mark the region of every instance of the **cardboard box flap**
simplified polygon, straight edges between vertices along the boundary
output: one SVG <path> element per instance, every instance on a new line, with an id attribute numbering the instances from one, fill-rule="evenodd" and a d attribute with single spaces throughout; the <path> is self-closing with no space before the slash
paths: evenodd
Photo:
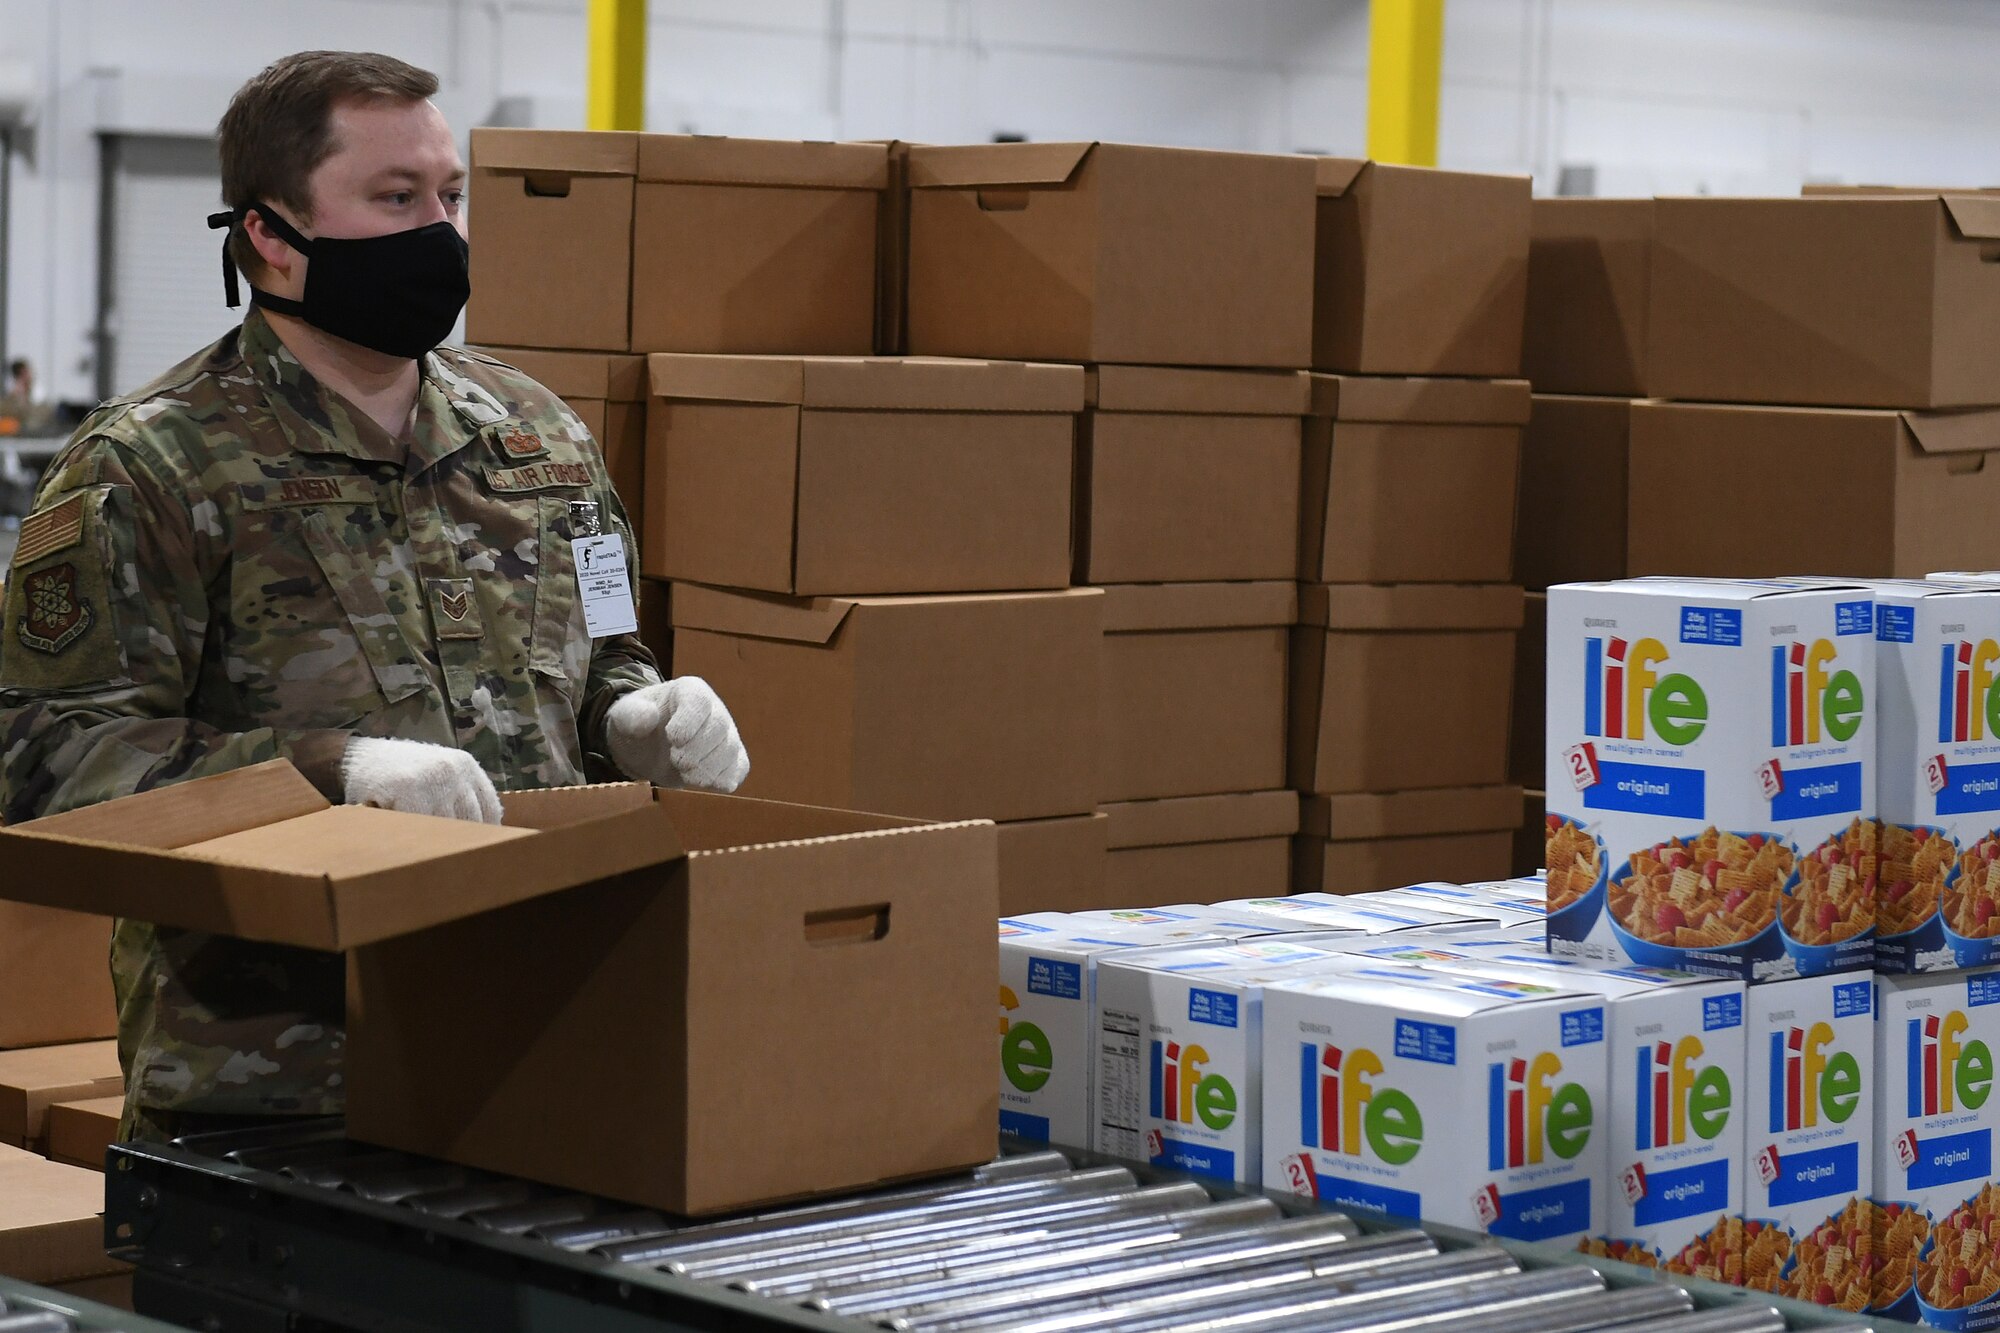
<path id="1" fill-rule="evenodd" d="M 1518 785 L 1304 798 L 1301 814 L 1301 832 L 1309 836 L 1344 841 L 1512 830 L 1522 825 L 1525 792 Z"/>
<path id="2" fill-rule="evenodd" d="M 1921 450 L 1927 454 L 1960 454 L 1988 452 L 2000 447 L 2000 408 L 1958 412 L 1904 412 L 1902 417 Z"/>
<path id="3" fill-rule="evenodd" d="M 656 354 L 649 358 L 653 394 L 664 398 L 788 404 L 825 409 L 1073 413 L 1083 409 L 1086 375 L 1081 367 L 1040 363 L 933 358 L 789 357 Z"/>
<path id="4" fill-rule="evenodd" d="M 50 830 L 45 820 L 0 831 L 0 853 L 16 871 L 0 884 L 0 897 L 324 951 L 353 948 L 678 858 L 684 851 L 673 828 L 642 784 L 615 784 L 513 797 L 509 825 L 493 826 L 357 806 L 328 806 L 287 817 L 264 805 L 269 818 L 253 826 L 179 842 L 169 850 L 132 840 L 119 827 L 94 827 L 92 837 Z M 260 766 L 207 779 L 209 798 L 223 807 L 233 803 L 232 779 L 253 795 L 267 784 Z M 111 816 L 137 796 L 96 807 Z"/>
<path id="5" fill-rule="evenodd" d="M 821 645 L 829 643 L 856 604 L 853 599 L 825 598 L 804 599 L 744 592 L 730 592 L 697 584 L 677 583 L 673 585 L 670 607 L 674 628 Z"/>
<path id="6" fill-rule="evenodd" d="M 1288 837 L 1299 831 L 1299 795 L 1291 790 L 1172 799 L 1111 804 L 1102 807 L 1107 819 L 1107 844 L 1113 850 Z"/>
<path id="7" fill-rule="evenodd" d="M 648 394 L 646 358 L 642 355 L 548 350 L 529 348 L 477 347 L 468 349 L 510 365 L 561 398 L 633 402 L 642 401 Z"/>
<path id="8" fill-rule="evenodd" d="M 47 816 L 12 827 L 9 831 L 159 849 L 173 849 L 222 837 L 276 821 L 289 820 L 329 808 L 331 803 L 286 760 L 272 760 L 218 775 L 162 787 L 117 800 Z"/>
<path id="9" fill-rule="evenodd" d="M 1963 238 L 1977 240 L 2000 240 L 2000 198 L 1989 195 L 1948 194 L 1943 196 L 1943 203 L 1957 231 Z"/>
<path id="10" fill-rule="evenodd" d="M 1299 620 L 1303 624 L 1349 631 L 1518 630 L 1524 619 L 1525 593 L 1514 585 L 1438 585 L 1305 585 L 1301 587 Z"/>
<path id="11" fill-rule="evenodd" d="M 1096 144 L 1092 142 L 998 144 L 952 147 L 912 147 L 909 157 L 909 184 L 914 188 L 1022 187 L 1063 185 L 1072 179 Z"/>
<path id="12" fill-rule="evenodd" d="M 1531 387 L 1527 380 L 1485 380 L 1413 377 L 1386 377 L 1312 374 L 1308 415 L 1349 421 L 1403 423 L 1526 425 L 1533 405 Z"/>
<path id="13" fill-rule="evenodd" d="M 851 142 L 768 140 L 721 136 L 648 134 L 640 137 L 637 152 L 637 175 L 642 181 L 873 190 L 886 189 L 888 182 L 888 145 Z"/>
<path id="14" fill-rule="evenodd" d="M 1104 632 L 1119 633 L 1289 626 L 1296 621 L 1298 604 L 1297 585 L 1289 581 L 1263 582 L 1112 585 L 1104 589 Z"/>
<path id="15" fill-rule="evenodd" d="M 1362 171 L 1372 163 L 1366 159 L 1352 159 L 1321 157 L 1316 160 L 1316 189 L 1319 196 L 1326 197 L 1337 197 L 1345 194 L 1352 186 Z"/>
<path id="16" fill-rule="evenodd" d="M 1296 416 L 1305 414 L 1310 390 L 1307 373 L 1296 371 L 1215 370 L 1103 365 L 1090 368 L 1087 401 L 1100 412 L 1125 412 Z"/>
<path id="17" fill-rule="evenodd" d="M 640 134 L 628 131 L 581 131 L 498 128 L 473 128 L 470 143 L 472 169 L 515 173 L 538 172 L 581 175 L 634 175 L 637 170 Z"/>

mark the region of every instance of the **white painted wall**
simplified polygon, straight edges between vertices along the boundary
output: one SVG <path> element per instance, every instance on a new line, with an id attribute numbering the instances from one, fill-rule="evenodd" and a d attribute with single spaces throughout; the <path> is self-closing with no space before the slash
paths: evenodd
<path id="1" fill-rule="evenodd" d="M 1792 192 L 1807 178 L 1981 185 L 2000 179 L 2000 4 L 1990 0 L 1448 0 L 1441 157 L 1448 167 L 1533 172 L 1550 192 L 1563 165 L 1595 167 L 1597 193 Z M 1366 0 L 652 0 L 649 120 L 652 129 L 792 136 L 978 141 L 1000 132 L 1274 150 L 1361 151 L 1365 135 Z M 236 84 L 277 55 L 316 45 L 379 48 L 439 71 L 453 121 L 580 125 L 584 66 L 584 0 L 0 0 L 0 57 L 39 72 L 28 125 L 16 138 L 6 347 L 35 361 L 58 396 L 88 398 L 96 298 L 98 132 L 207 133 Z"/>

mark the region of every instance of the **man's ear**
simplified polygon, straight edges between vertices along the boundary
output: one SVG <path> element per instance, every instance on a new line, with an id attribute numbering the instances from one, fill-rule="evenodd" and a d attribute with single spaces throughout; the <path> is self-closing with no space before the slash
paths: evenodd
<path id="1" fill-rule="evenodd" d="M 262 215 L 253 209 L 246 213 L 242 224 L 244 231 L 266 268 L 280 275 L 290 276 L 303 256 L 272 230 Z M 295 228 L 300 225 L 281 206 L 267 205 L 277 208 Z"/>

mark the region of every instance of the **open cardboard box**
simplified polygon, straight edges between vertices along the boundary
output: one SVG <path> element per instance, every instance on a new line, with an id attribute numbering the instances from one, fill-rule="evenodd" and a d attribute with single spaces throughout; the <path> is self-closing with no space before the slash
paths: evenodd
<path id="1" fill-rule="evenodd" d="M 348 951 L 348 1131 L 357 1139 L 682 1213 L 709 1212 L 960 1168 L 990 1157 L 997 1103 L 990 1077 L 991 924 L 998 911 L 995 834 L 990 823 L 945 825 L 624 784 L 505 794 L 506 826 L 484 826 L 365 808 L 332 806 L 282 760 L 3 830 L 0 854 L 34 873 L 10 875 L 0 892 L 277 943 Z"/>

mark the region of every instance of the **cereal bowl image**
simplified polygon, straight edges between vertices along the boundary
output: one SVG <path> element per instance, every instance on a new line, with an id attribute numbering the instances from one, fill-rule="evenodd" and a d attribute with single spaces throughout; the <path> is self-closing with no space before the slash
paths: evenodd
<path id="1" fill-rule="evenodd" d="M 1938 912 L 1946 942 L 1952 947 L 1960 967 L 1979 966 L 2000 959 L 2000 834 L 1990 833 L 1960 851 L 1953 874 L 1943 886 Z"/>
<path id="2" fill-rule="evenodd" d="M 1920 1318 L 1916 1288 L 1919 1256 L 1929 1248 L 1930 1222 L 1924 1211 L 1908 1202 L 1892 1201 L 1878 1206 L 1881 1213 L 1875 1232 L 1872 1303 L 1874 1312 L 1889 1318 L 1914 1323 Z"/>
<path id="3" fill-rule="evenodd" d="M 1988 1330 L 2000 1328 L 2000 1260 L 1993 1237 L 2000 1234 L 2000 1188 L 1990 1184 L 1933 1225 L 1930 1239 L 1917 1261 L 1915 1288 L 1921 1322 L 1931 1327 L 1952 1330 Z"/>
<path id="4" fill-rule="evenodd" d="M 1870 967 L 1873 963 L 1876 898 L 1879 877 L 1877 825 L 1872 820 L 1856 819 L 1844 830 L 1797 858 L 1780 902 L 1779 920 L 1782 943 L 1802 976 Z"/>
<path id="5" fill-rule="evenodd" d="M 1901 957 L 1944 947 L 1944 927 L 1938 911 L 1947 889 L 1959 875 L 1959 849 L 1955 839 L 1944 829 L 1921 825 L 1882 824 L 1878 828 L 1878 889 L 1876 903 L 1877 951 Z"/>
<path id="6" fill-rule="evenodd" d="M 1607 887 L 1606 903 L 1615 938 L 1634 961 L 1651 966 L 1708 971 L 1719 965 L 1740 965 L 1777 957 L 1783 952 L 1777 929 L 1778 903 L 1794 869 L 1794 853 L 1784 838 L 1774 833 L 1724 831 L 1711 827 L 1689 838 L 1671 838 L 1634 854 L 1614 872 Z"/>
<path id="7" fill-rule="evenodd" d="M 1776 1293 L 1796 1300 L 1857 1313 L 1866 1309 L 1872 1297 L 1873 1212 L 1870 1205 L 1859 1199 L 1850 1199 L 1842 1211 L 1828 1217 L 1804 1237 L 1795 1239 L 1785 1263 Z"/>
<path id="8" fill-rule="evenodd" d="M 1600 838 L 1578 823 L 1555 813 L 1546 816 L 1545 856 L 1547 893 L 1547 921 L 1561 935 L 1585 938 L 1603 909 L 1607 879 L 1605 852 Z"/>

